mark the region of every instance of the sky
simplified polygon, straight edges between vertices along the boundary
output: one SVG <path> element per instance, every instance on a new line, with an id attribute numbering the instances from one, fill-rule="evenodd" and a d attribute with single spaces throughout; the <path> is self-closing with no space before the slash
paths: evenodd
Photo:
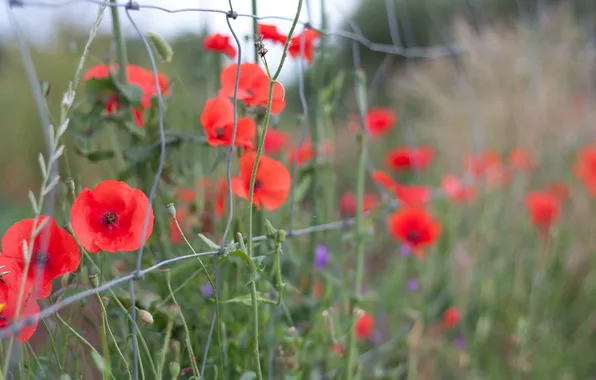
<path id="1" fill-rule="evenodd" d="M 22 0 L 26 3 L 47 4 L 51 6 L 40 6 L 28 5 L 22 8 L 13 8 L 21 31 L 32 42 L 43 44 L 51 43 L 56 25 L 61 22 L 90 29 L 96 17 L 98 5 L 83 1 L 51 0 Z M 191 11 L 171 14 L 159 10 L 142 9 L 138 11 L 133 11 L 132 16 L 142 32 L 155 32 L 166 40 L 184 32 L 200 32 L 206 25 L 210 31 L 230 34 L 224 14 Z M 138 4 L 164 7 L 171 10 L 178 9 L 195 8 L 229 10 L 228 0 L 137 0 Z M 257 0 L 257 11 L 260 16 L 279 16 L 294 18 L 299 0 Z M 336 29 L 344 17 L 348 17 L 356 4 L 356 0 L 326 0 L 327 9 L 328 29 Z M 320 26 L 321 18 L 320 10 L 321 0 L 303 0 L 303 8 L 299 19 L 304 22 L 310 21 L 314 26 Z M 7 0 L 0 0 L 0 41 L 14 35 L 8 17 Z M 252 20 L 247 17 L 240 17 L 232 21 L 232 26 L 239 37 L 252 33 Z M 231 0 L 235 11 L 240 14 L 251 13 L 251 0 Z M 281 47 L 269 47 L 268 60 L 275 66 L 281 57 Z M 125 33 L 132 36 L 136 33 L 121 9 L 121 22 Z M 291 26 L 291 21 L 271 20 L 262 21 L 276 25 L 284 32 L 288 32 Z M 280 79 L 293 74 L 298 65 L 294 60 L 285 65 Z M 99 32 L 109 33 L 111 29 L 111 20 L 108 12 L 106 12 Z M 244 57 L 244 53 L 242 58 L 251 59 L 251 54 Z M 247 45 L 246 53 L 253 47 Z M 123 4 L 127 0 L 118 0 Z M 67 3 L 69 5 L 55 6 Z"/>

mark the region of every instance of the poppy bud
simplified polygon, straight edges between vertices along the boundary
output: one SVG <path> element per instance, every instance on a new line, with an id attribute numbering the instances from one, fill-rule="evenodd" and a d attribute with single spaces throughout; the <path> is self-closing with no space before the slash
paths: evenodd
<path id="1" fill-rule="evenodd" d="M 180 374 L 180 364 L 176 362 L 170 362 L 169 364 L 169 368 L 170 376 L 174 379 L 178 378 Z"/>
<path id="2" fill-rule="evenodd" d="M 75 183 L 73 178 L 68 178 L 64 181 L 67 186 L 69 193 L 70 196 L 71 194 L 74 198 L 73 199 L 73 202 L 75 197 L 76 199 L 76 192 Z"/>
<path id="3" fill-rule="evenodd" d="M 97 274 L 93 274 L 88 276 L 89 280 L 93 288 L 97 288 L 99 284 L 99 280 L 98 279 Z"/>
<path id="4" fill-rule="evenodd" d="M 59 380 L 71 380 L 71 378 L 68 374 L 64 373 L 65 374 L 61 374 Z"/>
<path id="5" fill-rule="evenodd" d="M 354 311 L 354 315 L 358 318 L 362 317 L 365 313 L 365 311 L 359 308 L 354 308 L 353 313 Z"/>
<path id="6" fill-rule="evenodd" d="M 268 219 L 265 219 L 266 234 L 269 239 L 274 239 L 276 238 L 277 230 L 277 228 L 276 230 Z"/>
<path id="7" fill-rule="evenodd" d="M 145 310 L 141 310 L 143 309 L 139 310 L 139 316 L 141 320 L 148 324 L 153 324 L 154 320 L 152 314 Z"/>
<path id="8" fill-rule="evenodd" d="M 168 203 L 166 206 L 168 212 L 171 217 L 175 219 L 176 217 L 176 208 L 174 204 L 175 203 Z"/>
<path id="9" fill-rule="evenodd" d="M 175 340 L 173 341 L 172 342 L 172 347 L 173 355 L 176 361 L 178 361 L 180 360 L 180 356 L 181 350 L 180 342 L 176 340 Z"/>

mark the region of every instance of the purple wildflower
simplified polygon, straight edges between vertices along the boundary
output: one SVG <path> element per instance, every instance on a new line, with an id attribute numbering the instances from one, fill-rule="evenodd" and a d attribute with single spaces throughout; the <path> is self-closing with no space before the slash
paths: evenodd
<path id="1" fill-rule="evenodd" d="M 328 264 L 330 255 L 327 246 L 323 244 L 320 244 L 316 246 L 315 253 L 315 266 L 317 270 L 321 270 L 325 268 Z"/>
<path id="2" fill-rule="evenodd" d="M 461 350 L 466 350 L 467 346 L 465 339 L 463 336 L 457 336 L 459 337 L 455 338 L 455 342 L 454 342 L 456 347 Z"/>
<path id="3" fill-rule="evenodd" d="M 415 278 L 409 278 L 407 281 L 407 287 L 410 292 L 414 292 L 414 291 L 418 290 L 419 284 L 417 279 Z"/>
<path id="4" fill-rule="evenodd" d="M 202 293 L 204 297 L 209 298 L 213 296 L 213 289 L 210 283 L 206 283 L 201 289 Z"/>
<path id="5" fill-rule="evenodd" d="M 410 245 L 406 244 L 402 244 L 401 247 L 401 253 L 402 257 L 406 257 L 410 255 L 412 251 Z"/>

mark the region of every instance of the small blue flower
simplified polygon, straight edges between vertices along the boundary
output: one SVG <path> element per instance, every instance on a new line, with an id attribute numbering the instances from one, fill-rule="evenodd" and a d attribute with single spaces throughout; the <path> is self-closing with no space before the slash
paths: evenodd
<path id="1" fill-rule="evenodd" d="M 406 244 L 402 244 L 401 247 L 401 253 L 402 257 L 406 257 L 410 255 L 412 251 L 410 245 Z"/>

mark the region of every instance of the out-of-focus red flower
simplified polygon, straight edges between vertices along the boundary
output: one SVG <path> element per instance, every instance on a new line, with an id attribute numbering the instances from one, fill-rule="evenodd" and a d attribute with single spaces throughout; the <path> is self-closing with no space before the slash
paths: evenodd
<path id="1" fill-rule="evenodd" d="M 394 192 L 397 185 L 393 180 L 386 172 L 379 170 L 374 170 L 372 174 L 372 179 L 377 183 L 383 186 L 385 190 L 389 191 Z"/>
<path id="2" fill-rule="evenodd" d="M 434 148 L 427 146 L 420 147 L 403 147 L 397 148 L 391 151 L 386 155 L 385 162 L 388 168 L 398 172 L 405 171 L 422 171 L 426 170 L 434 158 Z"/>
<path id="3" fill-rule="evenodd" d="M 315 279 L 313 286 L 313 298 L 316 299 L 320 299 L 322 298 L 324 293 L 323 286 L 320 280 L 319 279 Z"/>
<path id="4" fill-rule="evenodd" d="M 405 205 L 410 206 L 422 206 L 429 202 L 431 198 L 431 192 L 430 188 L 424 186 L 410 185 L 406 185 L 396 184 L 394 188 L 397 199 Z"/>
<path id="5" fill-rule="evenodd" d="M 314 150 L 312 146 L 312 142 L 310 140 L 306 140 L 298 147 L 292 149 L 288 154 L 288 159 L 291 165 L 296 164 L 296 160 L 299 166 L 309 162 L 313 159 L 314 155 Z M 329 155 L 331 152 L 331 145 L 329 142 L 325 142 L 321 150 L 318 155 Z"/>
<path id="6" fill-rule="evenodd" d="M 560 200 L 557 195 L 549 191 L 537 190 L 539 191 L 533 191 L 527 194 L 525 200 L 526 205 L 531 221 L 543 234 L 547 234 L 551 226 L 559 216 L 561 209 Z"/>
<path id="7" fill-rule="evenodd" d="M 205 50 L 211 51 L 224 54 L 233 59 L 236 57 L 236 48 L 232 45 L 230 41 L 230 37 L 219 33 L 215 33 L 208 36 L 204 38 L 203 45 Z"/>
<path id="8" fill-rule="evenodd" d="M 488 150 L 484 152 L 476 155 L 467 155 L 464 159 L 464 163 L 466 170 L 472 174 L 476 177 L 485 175 L 487 171 L 488 171 L 496 167 L 501 167 L 502 165 L 501 157 L 493 151 Z"/>
<path id="9" fill-rule="evenodd" d="M 376 139 L 382 136 L 394 127 L 397 120 L 397 116 L 394 111 L 388 108 L 372 108 L 368 110 L 365 120 L 367 131 L 371 138 Z M 357 116 L 352 116 L 351 130 L 357 131 L 359 127 Z"/>
<path id="10" fill-rule="evenodd" d="M 452 328 L 454 327 L 460 322 L 461 318 L 461 314 L 460 310 L 456 307 L 449 307 L 444 313 L 443 318 L 443 322 L 444 326 L 448 328 Z"/>
<path id="11" fill-rule="evenodd" d="M 535 165 L 534 162 L 526 151 L 522 148 L 516 147 L 511 150 L 509 156 L 509 164 L 511 168 L 520 171 L 529 171 L 533 169 Z"/>
<path id="12" fill-rule="evenodd" d="M 278 28 L 274 25 L 262 24 L 258 24 L 258 33 L 262 36 L 264 40 L 268 40 L 272 41 L 276 43 L 285 44 L 287 37 L 279 32 Z"/>
<path id="13" fill-rule="evenodd" d="M 424 257 L 423 249 L 435 243 L 441 232 L 441 226 L 432 216 L 428 211 L 422 208 L 406 206 L 398 210 L 389 216 L 387 222 L 389 232 L 393 238 L 410 247 L 415 254 L 420 258 Z"/>
<path id="14" fill-rule="evenodd" d="M 476 192 L 475 188 L 471 186 L 465 185 L 456 177 L 452 175 L 446 175 L 441 182 L 441 188 L 444 193 L 448 196 L 450 200 L 456 203 L 461 203 L 469 201 L 476 197 Z"/>
<path id="15" fill-rule="evenodd" d="M 374 330 L 375 323 L 375 319 L 368 313 L 364 312 L 357 320 L 355 326 L 356 335 L 358 339 L 367 339 L 371 337 Z"/>
<path id="16" fill-rule="evenodd" d="M 154 213 L 147 197 L 141 190 L 132 188 L 124 182 L 112 180 L 102 181 L 93 191 L 86 188 L 78 195 L 71 208 L 71 220 L 73 231 L 87 251 L 94 253 L 104 250 L 113 253 L 120 251 L 131 251 L 139 249 L 141 245 L 146 243 L 153 230 Z M 144 236 L 143 231 L 147 212 L 149 217 Z"/>
<path id="17" fill-rule="evenodd" d="M 596 144 L 592 145 L 588 145 L 578 150 L 576 161 L 573 168 L 574 175 L 581 181 L 588 192 L 591 196 L 596 197 Z"/>
<path id="18" fill-rule="evenodd" d="M 269 87 L 269 79 L 267 75 L 258 64 L 250 63 L 242 63 L 240 66 L 240 72 L 237 93 L 237 99 L 244 101 L 245 105 L 252 106 L 267 107 L 268 103 Z M 236 73 L 238 68 L 238 64 L 232 64 L 223 69 L 220 75 L 222 89 L 219 90 L 219 95 L 230 98 L 234 97 L 234 90 L 237 76 Z M 281 84 L 276 82 L 273 87 L 272 95 L 271 114 L 276 115 L 280 113 L 286 105 L 285 99 L 285 92 Z"/>
<path id="19" fill-rule="evenodd" d="M 301 53 L 301 44 L 304 43 L 304 57 L 308 63 L 312 63 L 314 52 L 314 43 L 320 36 L 318 32 L 312 29 L 306 28 L 304 32 L 295 36 L 291 38 L 290 43 L 288 50 L 288 54 L 293 58 L 300 57 Z M 302 43 L 302 39 L 304 40 Z"/>
<path id="20" fill-rule="evenodd" d="M 271 155 L 275 155 L 287 147 L 287 146 L 290 141 L 290 135 L 285 132 L 281 130 L 277 129 L 268 128 L 263 147 L 266 154 Z"/>
<path id="21" fill-rule="evenodd" d="M 284 204 L 289 194 L 291 183 L 291 177 L 289 171 L 282 163 L 267 156 L 261 155 L 257 168 L 254 186 L 253 203 L 258 210 L 262 204 L 267 210 L 275 210 Z M 235 194 L 245 199 L 249 199 L 250 185 L 253 167 L 256 159 L 256 152 L 251 151 L 244 153 L 240 160 L 240 175 L 232 180 L 232 189 Z"/>
<path id="22" fill-rule="evenodd" d="M 207 143 L 212 146 L 231 145 L 234 131 L 234 110 L 232 102 L 227 97 L 218 97 L 207 100 L 200 119 L 207 135 Z M 251 118 L 242 118 L 237 120 L 236 133 L 234 145 L 249 148 L 253 148 L 253 138 L 256 132 L 256 126 L 254 122 Z"/>
<path id="23" fill-rule="evenodd" d="M 151 103 L 151 98 L 157 94 L 154 72 L 135 65 L 129 64 L 127 67 L 127 75 L 129 84 L 136 85 L 142 90 L 141 108 L 133 108 L 136 123 L 141 128 L 144 124 L 143 113 L 145 109 L 149 107 Z M 94 78 L 107 78 L 110 74 L 110 70 L 114 71 L 118 70 L 118 65 L 109 66 L 104 64 L 95 66 L 88 70 L 83 79 L 85 82 Z M 111 114 L 117 109 L 122 107 L 117 95 L 113 95 L 107 99 L 103 99 L 106 103 L 106 113 Z M 158 85 L 163 96 L 169 94 L 168 78 L 164 75 L 158 72 Z"/>
<path id="24" fill-rule="evenodd" d="M 80 263 L 80 250 L 76 241 L 66 230 L 59 227 L 54 219 L 48 216 L 41 216 L 36 224 L 34 218 L 21 220 L 8 228 L 2 239 L 2 256 L 14 259 L 21 273 L 25 270 L 26 262 L 24 254 L 25 243 L 32 254 L 27 274 L 27 281 L 31 283 L 31 290 L 35 290 L 35 299 L 41 299 L 50 295 L 52 287 L 52 280 L 68 273 L 76 271 Z M 33 231 L 44 225 L 33 241 L 33 247 L 29 243 Z"/>
<path id="25" fill-rule="evenodd" d="M 561 201 L 568 199 L 569 195 L 569 190 L 568 186 L 564 183 L 560 182 L 552 182 L 548 187 L 547 189 L 550 193 L 554 195 Z"/>
<path id="26" fill-rule="evenodd" d="M 344 217 L 350 217 L 356 215 L 357 201 L 356 195 L 352 192 L 345 192 L 340 199 L 340 211 Z M 364 194 L 363 201 L 363 212 L 367 212 L 372 210 L 376 208 L 379 203 L 378 197 L 374 194 L 370 194 L 366 193 L 368 194 Z"/>
<path id="27" fill-rule="evenodd" d="M 21 289 L 20 277 L 14 281 L 6 281 L 4 274 L 0 283 L 0 332 L 8 327 L 14 322 L 15 318 L 18 313 L 18 319 L 25 318 L 32 318 L 32 323 L 26 325 L 19 331 L 16 338 L 21 343 L 29 340 L 36 330 L 38 322 L 38 314 L 40 310 L 39 306 L 36 300 L 32 295 L 31 283 L 27 282 L 25 288 Z M 18 277 L 22 276 L 22 273 L 17 273 Z M 21 299 L 19 308 L 19 294 Z"/>
<path id="28" fill-rule="evenodd" d="M 343 344 L 342 344 L 338 342 L 334 344 L 333 344 L 332 348 L 332 352 L 335 354 L 339 355 L 343 354 L 344 348 Z"/>

